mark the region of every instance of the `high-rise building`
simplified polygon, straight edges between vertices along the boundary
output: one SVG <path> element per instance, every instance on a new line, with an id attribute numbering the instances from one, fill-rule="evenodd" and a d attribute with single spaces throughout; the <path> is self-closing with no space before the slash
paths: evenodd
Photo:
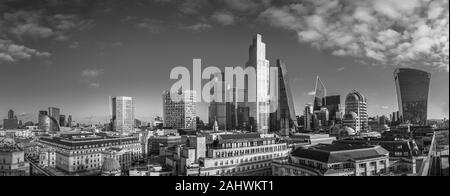
<path id="1" fill-rule="evenodd" d="M 122 134 L 127 134 L 134 133 L 135 121 L 135 99 L 131 97 L 125 97 L 121 96 L 123 97 L 116 97 L 112 98 L 112 114 L 113 130 Z"/>
<path id="2" fill-rule="evenodd" d="M 221 90 L 221 92 L 215 92 L 214 94 L 215 96 L 209 107 L 209 126 L 213 125 L 216 119 L 220 130 L 232 130 L 236 129 L 236 103 L 231 100 L 235 100 L 236 94 L 235 88 L 233 88 L 225 82 L 225 74 L 222 72 L 216 74 L 211 78 L 211 82 L 216 86 L 221 87 L 216 90 Z M 216 91 L 214 87 L 211 91 Z"/>
<path id="3" fill-rule="evenodd" d="M 39 117 L 38 115 L 39 123 L 39 129 L 43 131 L 48 132 L 50 131 L 50 126 L 51 122 L 49 117 L 48 116 L 48 112 L 46 111 L 39 111 Z"/>
<path id="4" fill-rule="evenodd" d="M 367 100 L 362 94 L 355 90 L 353 91 L 347 95 L 345 103 L 345 116 L 350 117 L 350 115 L 355 122 L 356 126 L 357 127 L 351 127 L 354 128 L 357 132 L 362 131 L 368 131 L 368 123 L 367 104 Z M 346 119 L 351 120 L 348 118 L 344 118 L 344 122 Z"/>
<path id="5" fill-rule="evenodd" d="M 334 95 L 332 96 L 327 96 L 325 99 L 325 103 L 326 103 L 325 107 L 328 109 L 329 113 L 329 120 L 337 122 L 336 121 L 340 120 L 341 104 L 341 96 L 339 95 Z"/>
<path id="6" fill-rule="evenodd" d="M 326 107 L 322 107 L 320 111 L 314 111 L 314 113 L 317 118 L 319 125 L 320 126 L 328 126 L 329 118 L 329 112 L 327 108 Z"/>
<path id="7" fill-rule="evenodd" d="M 275 101 L 278 101 L 276 111 L 277 112 L 271 113 L 271 119 L 270 123 L 271 131 L 281 132 L 280 133 L 285 136 L 289 135 L 291 129 L 295 129 L 298 125 L 297 120 L 295 115 L 295 111 L 292 94 L 290 88 L 288 74 L 286 66 L 279 58 L 277 61 L 278 76 L 277 89 L 276 87 L 277 92 L 277 96 Z"/>
<path id="8" fill-rule="evenodd" d="M 15 117 L 14 112 L 12 109 L 8 111 L 8 119 L 14 119 Z"/>
<path id="9" fill-rule="evenodd" d="M 55 107 L 49 107 L 48 110 L 48 115 L 56 120 L 58 125 L 60 125 L 60 109 Z"/>
<path id="10" fill-rule="evenodd" d="M 166 127 L 177 129 L 191 129 L 196 130 L 196 119 L 197 115 L 196 108 L 196 92 L 189 90 L 181 90 L 177 92 L 164 91 L 163 96 L 163 103 L 164 123 Z"/>
<path id="11" fill-rule="evenodd" d="M 67 127 L 72 127 L 72 117 L 70 114 L 67 119 Z"/>
<path id="12" fill-rule="evenodd" d="M 7 130 L 8 129 L 17 129 L 19 126 L 17 117 L 14 115 L 14 111 L 13 110 L 9 110 L 8 113 L 8 119 L 4 119 L 3 122 L 3 128 Z"/>
<path id="13" fill-rule="evenodd" d="M 60 131 L 60 127 L 57 120 L 53 117 L 49 115 L 48 111 L 42 110 L 44 111 L 39 111 L 39 117 L 38 115 L 39 125 L 39 129 L 42 131 L 46 132 L 50 132 L 51 131 L 56 132 Z"/>
<path id="14" fill-rule="evenodd" d="M 313 106 L 311 104 L 307 104 L 305 107 L 304 114 L 304 130 L 307 131 L 312 131 L 313 117 Z"/>
<path id="15" fill-rule="evenodd" d="M 59 122 L 61 127 L 65 127 L 66 125 L 66 116 L 64 115 L 60 115 Z"/>
<path id="16" fill-rule="evenodd" d="M 256 102 L 250 103 L 249 101 L 248 105 L 250 110 L 250 118 L 254 118 L 254 123 L 252 123 L 257 129 L 258 133 L 268 133 L 269 129 L 269 125 L 270 103 L 269 91 L 270 87 L 270 71 L 269 62 L 266 58 L 266 44 L 262 40 L 262 36 L 258 33 L 254 38 L 252 44 L 249 49 L 249 59 L 245 67 L 254 67 L 256 71 L 256 89 L 248 89 L 248 93 L 251 96 L 256 95 Z"/>
<path id="17" fill-rule="evenodd" d="M 431 78 L 431 74 L 424 71 L 413 69 L 402 68 L 394 71 L 397 92 L 398 102 L 400 113 L 400 121 L 420 125 L 425 125 L 427 121 L 428 102 L 429 90 Z"/>
<path id="18" fill-rule="evenodd" d="M 321 80 L 319 76 L 318 75 L 316 83 L 315 92 L 314 102 L 313 111 L 320 111 L 322 107 L 326 106 L 326 100 L 325 100 L 327 93 L 326 87 L 325 86 Z"/>
<path id="19" fill-rule="evenodd" d="M 252 121 L 250 118 L 250 109 L 246 103 L 244 102 L 240 102 L 240 100 L 236 99 L 235 98 L 236 102 L 235 103 L 237 108 L 236 115 L 236 121 L 237 129 L 241 130 L 252 131 L 252 126 L 250 122 Z M 247 89 L 236 89 L 235 91 L 237 95 L 236 97 L 245 97 L 245 96 L 247 93 Z"/>

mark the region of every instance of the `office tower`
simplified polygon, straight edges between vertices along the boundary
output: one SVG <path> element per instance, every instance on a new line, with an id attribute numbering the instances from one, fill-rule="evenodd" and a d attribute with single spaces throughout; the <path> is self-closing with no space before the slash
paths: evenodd
<path id="1" fill-rule="evenodd" d="M 48 111 L 39 111 L 39 117 L 38 115 L 39 123 L 39 129 L 43 131 L 48 132 L 50 131 L 51 123 L 51 121 L 48 115 Z"/>
<path id="2" fill-rule="evenodd" d="M 60 122 L 60 109 L 55 107 L 49 107 L 48 110 L 48 116 L 54 118 L 57 122 L 58 125 L 60 125 L 59 120 Z"/>
<path id="3" fill-rule="evenodd" d="M 325 100 L 326 102 L 325 98 L 327 93 L 325 86 L 321 80 L 319 76 L 317 78 L 315 90 L 314 104 L 313 111 L 320 111 L 322 107 L 323 107 L 326 105 Z"/>
<path id="4" fill-rule="evenodd" d="M 252 44 L 249 49 L 249 60 L 246 65 L 246 67 L 254 67 L 256 71 L 256 89 L 249 89 L 247 84 L 248 94 L 252 97 L 256 96 L 256 102 L 250 103 L 249 101 L 248 105 L 250 109 L 250 121 L 253 121 L 252 126 L 254 125 L 256 129 L 259 133 L 268 133 L 269 127 L 269 120 L 270 104 L 269 89 L 270 71 L 269 62 L 266 58 L 266 44 L 262 42 L 262 36 L 258 34 L 254 37 Z"/>
<path id="5" fill-rule="evenodd" d="M 14 113 L 14 111 L 13 110 L 9 110 L 8 113 L 8 119 L 14 119 L 15 118 Z"/>
<path id="6" fill-rule="evenodd" d="M 209 107 L 209 125 L 211 126 L 217 120 L 218 125 L 220 130 L 231 130 L 236 129 L 236 103 L 231 101 L 235 99 L 236 95 L 235 88 L 233 88 L 225 82 L 225 73 L 221 72 L 215 74 L 211 79 L 212 85 L 220 87 L 219 89 L 212 88 L 211 93 L 214 93 L 215 96 Z M 218 91 L 221 89 L 221 92 L 213 92 Z"/>
<path id="7" fill-rule="evenodd" d="M 326 103 L 325 107 L 328 109 L 329 113 L 329 117 L 328 117 L 330 121 L 334 121 L 335 122 L 340 119 L 341 103 L 341 96 L 339 95 L 334 95 L 332 96 L 327 96 L 325 99 L 325 103 Z"/>
<path id="8" fill-rule="evenodd" d="M 8 119 L 4 119 L 3 122 L 3 128 L 6 129 L 17 129 L 19 126 L 17 117 L 14 115 L 14 111 L 13 110 L 9 110 L 8 113 Z"/>
<path id="9" fill-rule="evenodd" d="M 397 92 L 398 104 L 400 112 L 400 117 L 401 122 L 407 122 L 418 125 L 425 125 L 427 120 L 428 101 L 430 82 L 431 78 L 431 74 L 424 71 L 412 69 L 401 68 L 394 71 Z"/>
<path id="10" fill-rule="evenodd" d="M 116 97 L 112 98 L 112 114 L 113 130 L 116 132 L 123 134 L 127 134 L 134 133 L 135 121 L 135 99 L 131 97 L 127 97 L 121 96 L 123 97 Z"/>
<path id="11" fill-rule="evenodd" d="M 327 108 L 326 107 L 322 107 L 320 111 L 314 111 L 314 113 L 317 119 L 319 125 L 318 125 L 319 127 L 324 126 L 328 126 L 329 118 L 329 112 Z"/>
<path id="12" fill-rule="evenodd" d="M 311 104 L 307 104 L 305 107 L 304 114 L 304 130 L 307 131 L 312 131 L 313 117 L 313 106 Z"/>
<path id="13" fill-rule="evenodd" d="M 66 125 L 66 116 L 64 115 L 60 115 L 59 122 L 61 127 L 65 127 Z"/>
<path id="14" fill-rule="evenodd" d="M 287 69 L 285 64 L 279 59 L 277 61 L 278 77 L 277 88 L 274 88 L 278 91 L 276 94 L 277 96 L 275 101 L 279 102 L 277 104 L 276 112 L 271 113 L 271 119 L 270 123 L 271 131 L 278 131 L 285 136 L 289 135 L 290 131 L 294 128 L 298 126 L 297 121 L 295 114 L 295 110 L 293 102 L 293 99 L 289 83 L 289 79 Z"/>
<path id="15" fill-rule="evenodd" d="M 180 90 L 177 92 L 164 91 L 163 96 L 163 103 L 164 123 L 166 127 L 177 129 L 191 129 L 196 130 L 196 118 L 197 114 L 196 109 L 196 92 L 189 90 Z"/>
<path id="16" fill-rule="evenodd" d="M 367 104 L 367 100 L 362 94 L 355 90 L 348 94 L 346 98 L 345 105 L 345 116 L 350 117 L 351 115 L 352 119 L 350 120 L 355 120 L 356 127 L 352 127 L 358 132 L 363 131 L 368 131 L 368 123 Z M 351 119 L 344 117 L 344 121 L 349 120 Z"/>
<path id="17" fill-rule="evenodd" d="M 235 103 L 236 107 L 236 128 L 240 130 L 253 131 L 251 130 L 250 119 L 250 109 L 246 102 L 245 101 L 241 102 L 242 101 L 238 99 L 240 98 L 244 98 L 247 94 L 247 89 L 235 89 L 236 95 Z"/>
<path id="18" fill-rule="evenodd" d="M 70 114 L 67 119 L 67 127 L 72 127 L 72 117 Z"/>

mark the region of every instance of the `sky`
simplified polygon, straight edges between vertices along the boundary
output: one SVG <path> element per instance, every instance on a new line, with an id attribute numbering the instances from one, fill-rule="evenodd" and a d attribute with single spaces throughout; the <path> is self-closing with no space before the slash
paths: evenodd
<path id="1" fill-rule="evenodd" d="M 330 95 L 342 95 L 342 103 L 346 95 L 355 88 L 367 97 L 369 116 L 386 115 L 398 110 L 396 92 L 393 74 L 395 69 L 401 67 L 412 67 L 430 72 L 432 76 L 429 103 L 429 118 L 444 118 L 449 116 L 449 2 L 445 0 L 218 0 L 124 0 L 0 0 L 0 118 L 5 118 L 9 109 L 13 109 L 22 121 L 37 120 L 38 111 L 51 107 L 61 108 L 61 114 L 72 115 L 75 121 L 86 123 L 106 122 L 109 111 L 108 96 L 130 96 L 136 98 L 136 115 L 140 120 L 149 121 L 157 115 L 162 115 L 162 92 L 170 88 L 177 80 L 170 80 L 170 72 L 174 67 L 184 66 L 192 70 L 192 59 L 201 58 L 203 63 L 202 67 L 214 66 L 219 67 L 243 66 L 248 59 L 248 49 L 255 34 L 262 34 L 267 47 L 267 58 L 273 66 L 277 58 L 283 60 L 287 67 L 297 115 L 301 114 L 306 103 L 312 103 L 316 77 L 320 76 Z M 199 104 L 198 114 L 203 120 L 207 119 L 207 104 Z"/>

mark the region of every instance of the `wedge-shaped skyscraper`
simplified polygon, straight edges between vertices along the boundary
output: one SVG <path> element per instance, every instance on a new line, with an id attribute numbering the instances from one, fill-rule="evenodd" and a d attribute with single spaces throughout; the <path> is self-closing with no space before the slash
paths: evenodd
<path id="1" fill-rule="evenodd" d="M 278 77 L 278 82 L 276 83 L 277 87 L 277 95 L 276 100 L 277 108 L 276 112 L 271 114 L 271 127 L 272 131 L 278 131 L 285 136 L 289 135 L 291 129 L 298 127 L 297 120 L 295 114 L 293 99 L 289 83 L 288 72 L 286 66 L 282 61 L 278 59 L 277 61 Z M 274 107 L 274 102 L 270 104 Z"/>
<path id="2" fill-rule="evenodd" d="M 321 80 L 320 77 L 317 77 L 316 85 L 315 90 L 314 106 L 313 110 L 316 111 L 320 111 L 322 107 L 325 107 L 326 105 L 325 100 L 327 93 L 325 86 Z"/>

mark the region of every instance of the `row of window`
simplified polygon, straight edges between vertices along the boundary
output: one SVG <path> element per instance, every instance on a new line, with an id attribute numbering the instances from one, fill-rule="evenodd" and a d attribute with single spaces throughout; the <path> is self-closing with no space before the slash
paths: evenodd
<path id="1" fill-rule="evenodd" d="M 260 161 L 273 159 L 274 158 L 278 158 L 283 156 L 283 154 L 281 153 L 278 153 L 274 154 L 266 155 L 254 156 L 254 157 L 229 160 L 221 161 L 215 161 L 214 164 L 216 166 L 224 166 L 238 164 Z"/>
<path id="2" fill-rule="evenodd" d="M 255 170 L 265 168 L 267 168 L 271 166 L 271 163 L 269 162 L 266 163 L 256 164 L 245 166 L 234 168 L 219 170 L 216 171 L 216 175 L 229 175 L 240 172 L 246 172 L 251 170 Z"/>
<path id="3" fill-rule="evenodd" d="M 286 150 L 288 146 L 284 145 L 279 145 L 281 146 L 276 146 L 260 148 L 256 148 L 243 150 L 237 150 L 225 152 L 225 151 L 215 153 L 215 158 L 221 158 L 234 157 L 252 154 L 270 152 Z"/>

